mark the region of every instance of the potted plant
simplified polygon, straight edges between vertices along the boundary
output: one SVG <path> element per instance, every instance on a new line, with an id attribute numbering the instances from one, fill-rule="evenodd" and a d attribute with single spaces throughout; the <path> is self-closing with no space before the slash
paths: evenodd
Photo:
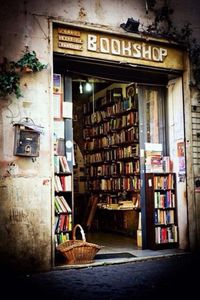
<path id="1" fill-rule="evenodd" d="M 0 65 L 0 98 L 5 97 L 8 95 L 15 94 L 17 98 L 21 97 L 22 96 L 20 88 L 20 78 L 19 74 L 15 71 L 14 63 L 12 62 L 7 62 L 6 58 L 4 58 L 4 60 L 3 64 Z"/>
<path id="2" fill-rule="evenodd" d="M 46 65 L 41 63 L 37 57 L 35 51 L 29 51 L 29 49 L 30 48 L 26 47 L 26 51 L 25 49 L 23 56 L 16 62 L 16 67 L 21 69 L 20 70 L 20 71 L 25 72 L 35 72 L 40 71 L 46 68 L 48 66 Z"/>

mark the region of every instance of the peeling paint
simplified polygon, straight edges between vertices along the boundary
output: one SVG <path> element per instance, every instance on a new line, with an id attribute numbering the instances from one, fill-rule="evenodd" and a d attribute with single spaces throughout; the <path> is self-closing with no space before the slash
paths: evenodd
<path id="1" fill-rule="evenodd" d="M 79 12 L 79 16 L 81 20 L 82 19 L 85 17 L 86 17 L 87 14 L 85 9 L 82 7 L 81 7 Z"/>
<path id="2" fill-rule="evenodd" d="M 43 185 L 49 185 L 50 181 L 49 179 L 44 179 L 43 181 Z"/>
<path id="3" fill-rule="evenodd" d="M 8 165 L 8 167 L 7 172 L 11 175 L 17 175 L 19 170 L 18 165 L 14 162 L 10 162 Z"/>
<path id="4" fill-rule="evenodd" d="M 10 208 L 9 214 L 9 218 L 11 223 L 28 223 L 28 218 L 27 214 L 23 208 L 12 208 L 11 210 Z"/>

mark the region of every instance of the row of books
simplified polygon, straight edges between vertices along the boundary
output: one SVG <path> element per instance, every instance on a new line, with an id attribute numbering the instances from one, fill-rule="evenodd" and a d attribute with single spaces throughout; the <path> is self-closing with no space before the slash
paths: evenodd
<path id="1" fill-rule="evenodd" d="M 178 241 L 178 229 L 176 225 L 172 225 L 174 226 L 166 227 L 160 227 L 160 226 L 155 228 L 155 241 L 157 244 L 166 243 L 173 243 Z"/>
<path id="2" fill-rule="evenodd" d="M 62 232 L 58 234 L 56 234 L 54 235 L 55 239 L 55 247 L 56 247 L 60 244 L 64 242 L 69 240 L 69 234 L 67 231 L 66 233 Z"/>
<path id="3" fill-rule="evenodd" d="M 158 176 L 154 176 L 154 189 L 174 189 L 174 178 L 173 174 L 169 174 L 168 176 L 163 175 L 162 177 L 161 174 Z"/>
<path id="4" fill-rule="evenodd" d="M 128 200 L 123 200 L 125 201 L 119 201 L 116 203 L 103 203 L 101 202 L 97 204 L 98 208 L 101 209 L 118 210 L 132 210 L 136 208 L 138 208 L 138 204 L 134 205 L 132 201 Z"/>
<path id="5" fill-rule="evenodd" d="M 135 194 L 134 196 L 131 192 L 131 196 L 127 197 L 129 196 L 127 195 L 125 200 L 120 200 L 120 196 L 117 192 L 116 194 L 106 194 L 101 197 L 99 202 L 98 205 L 99 208 L 111 207 L 113 206 L 118 209 L 126 207 L 126 208 L 129 207 L 136 208 L 140 207 L 140 194 Z"/>
<path id="6" fill-rule="evenodd" d="M 162 166 L 162 152 L 160 151 L 147 151 L 146 149 L 145 154 L 145 165 L 146 173 L 154 172 L 158 172 L 159 173 L 163 171 Z"/>
<path id="7" fill-rule="evenodd" d="M 139 160 L 135 160 L 133 161 L 128 162 L 120 161 L 116 161 L 116 163 L 107 164 L 97 165 L 91 165 L 90 167 L 86 168 L 86 172 L 89 176 L 93 177 L 94 176 L 111 176 L 120 174 L 123 175 L 127 175 L 137 173 L 139 173 L 140 168 L 139 164 Z"/>
<path id="8" fill-rule="evenodd" d="M 90 180 L 90 182 L 87 182 L 89 191 L 90 190 L 101 190 L 105 191 L 118 190 L 123 190 L 132 191 L 139 190 L 141 187 L 141 182 L 139 177 L 138 176 L 134 176 L 132 177 L 124 177 L 114 178 L 104 179 Z"/>
<path id="9" fill-rule="evenodd" d="M 146 151 L 145 154 L 145 165 L 146 173 L 160 173 L 164 172 L 168 173 L 172 171 L 172 161 L 171 161 L 169 156 L 163 156 L 161 151 Z"/>
<path id="10" fill-rule="evenodd" d="M 60 196 L 56 195 L 58 196 L 54 196 L 54 201 L 55 211 L 57 214 L 66 212 L 67 213 L 71 213 L 71 209 L 67 201 L 64 197 L 65 196 L 58 195 Z"/>
<path id="11" fill-rule="evenodd" d="M 109 162 L 120 159 L 131 158 L 138 158 L 139 154 L 139 146 L 138 144 L 134 144 L 134 145 L 127 146 L 114 148 L 106 149 L 104 149 L 100 152 L 85 154 L 84 158 L 84 162 L 85 164 L 89 164 L 101 162 Z"/>
<path id="12" fill-rule="evenodd" d="M 174 224 L 174 210 L 172 209 L 164 210 L 160 209 L 156 209 L 154 213 L 154 218 L 155 224 Z"/>
<path id="13" fill-rule="evenodd" d="M 85 139 L 92 136 L 96 136 L 102 134 L 106 134 L 112 132 L 112 131 L 122 129 L 128 127 L 126 126 L 130 126 L 134 125 L 138 126 L 138 112 L 132 111 L 127 114 L 117 118 L 112 118 L 108 121 L 104 119 L 99 122 L 98 125 L 95 125 L 91 127 L 84 128 L 83 132 L 83 136 Z M 87 126 L 89 125 L 87 121 Z"/>
<path id="14" fill-rule="evenodd" d="M 54 169 L 55 173 L 59 173 L 62 172 L 66 173 L 70 173 L 70 169 L 66 158 L 67 157 L 63 156 L 54 155 Z"/>
<path id="15" fill-rule="evenodd" d="M 114 134 L 107 135 L 103 137 L 95 138 L 96 139 L 92 138 L 91 140 L 86 140 L 84 144 L 84 150 L 89 150 L 100 149 L 106 147 L 123 144 L 124 143 L 132 142 L 136 142 L 137 144 L 139 137 L 139 131 L 138 127 L 131 127 L 131 128 L 117 132 L 112 133 Z"/>
<path id="16" fill-rule="evenodd" d="M 106 106 L 109 106 L 113 104 L 114 103 L 120 103 L 120 111 L 123 110 L 125 110 L 131 107 L 137 107 L 138 103 L 138 98 L 137 89 L 135 88 L 132 94 L 133 95 L 128 95 L 125 98 L 122 92 L 122 88 L 115 88 L 111 90 L 107 90 L 107 91 L 103 97 L 101 97 L 95 101 L 95 110 L 100 110 Z M 88 113 L 92 112 L 92 108 L 93 108 L 91 103 L 86 103 L 88 104 L 84 104 L 84 114 L 88 114 Z"/>
<path id="17" fill-rule="evenodd" d="M 166 190 L 168 191 L 160 192 L 158 191 L 154 192 L 154 207 L 157 208 L 171 208 L 175 207 L 175 194 L 170 190 Z"/>
<path id="18" fill-rule="evenodd" d="M 60 214 L 57 219 L 55 225 L 55 233 L 57 234 L 62 232 L 71 231 L 72 229 L 72 215 L 70 214 Z"/>
<path id="19" fill-rule="evenodd" d="M 92 125 L 97 124 L 112 117 L 116 117 L 120 114 L 128 112 L 130 110 L 137 110 L 137 107 L 133 106 L 133 104 L 131 101 L 127 100 L 125 101 L 120 101 L 112 106 L 108 106 L 105 110 L 98 110 L 94 112 L 91 114 L 87 115 L 84 117 L 84 121 L 85 125 Z"/>
<path id="20" fill-rule="evenodd" d="M 70 175 L 66 176 L 62 176 L 61 174 L 61 176 L 55 175 L 54 178 L 54 188 L 56 192 L 67 191 L 72 191 L 72 176 Z"/>
<path id="21" fill-rule="evenodd" d="M 104 96 L 103 96 L 99 98 L 95 101 L 95 111 L 96 109 L 98 110 L 104 106 L 106 105 L 110 105 L 112 103 L 117 102 L 122 100 L 123 96 L 122 92 L 122 88 L 112 88 L 114 89 L 107 90 Z M 84 110 L 84 114 L 90 113 L 93 109 L 92 103 L 91 102 L 87 102 L 84 106 L 83 108 Z"/>

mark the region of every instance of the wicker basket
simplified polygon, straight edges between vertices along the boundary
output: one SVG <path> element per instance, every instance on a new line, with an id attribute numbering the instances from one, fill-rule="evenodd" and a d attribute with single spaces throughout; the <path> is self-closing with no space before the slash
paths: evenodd
<path id="1" fill-rule="evenodd" d="M 73 229 L 72 234 L 72 238 L 74 239 L 64 242 L 57 246 L 57 250 L 61 252 L 66 258 L 66 263 L 69 264 L 84 264 L 91 263 L 94 261 L 94 257 L 99 250 L 103 247 L 95 244 L 86 242 L 85 234 L 83 229 L 80 224 L 77 224 Z M 83 240 L 76 240 L 76 230 L 79 226 L 81 234 Z"/>

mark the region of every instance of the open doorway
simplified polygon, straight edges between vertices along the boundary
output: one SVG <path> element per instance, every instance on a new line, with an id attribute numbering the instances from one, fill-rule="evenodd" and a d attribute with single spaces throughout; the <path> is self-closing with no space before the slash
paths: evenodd
<path id="1" fill-rule="evenodd" d="M 113 251 L 131 251 L 135 247 L 141 247 L 137 241 L 137 232 L 141 227 L 141 220 L 139 225 L 140 207 L 140 169 L 139 146 L 139 123 L 138 100 L 138 91 L 136 85 L 130 82 L 120 82 L 97 77 L 85 76 L 82 74 L 72 74 L 73 121 L 74 152 L 75 154 L 74 177 L 74 222 L 81 224 L 87 233 L 87 237 L 88 241 L 102 245 Z"/>
<path id="2" fill-rule="evenodd" d="M 72 60 L 61 57 L 55 57 L 55 72 L 61 75 L 63 87 L 63 101 L 71 102 L 72 112 L 70 120 L 66 119 L 65 131 L 71 131 L 70 138 L 73 143 L 73 152 L 68 156 L 73 158 L 72 192 L 70 198 L 72 210 L 72 225 L 80 224 L 85 231 L 87 241 L 104 246 L 103 252 L 134 252 L 134 250 L 178 247 L 177 233 L 177 222 L 175 201 L 170 207 L 154 207 L 148 203 L 154 204 L 154 194 L 159 195 L 159 199 L 165 199 L 167 194 L 165 187 L 159 192 L 152 189 L 154 178 L 148 179 L 148 185 L 145 185 L 146 173 L 159 173 L 157 177 L 167 181 L 176 178 L 169 165 L 169 145 L 168 140 L 166 88 L 167 81 L 175 75 L 146 70 L 135 70 L 125 67 L 110 66 L 106 64 L 100 66 L 97 62 Z M 154 224 L 155 210 L 164 219 L 163 223 Z M 175 185 L 169 187 L 171 198 L 175 199 L 176 190 Z M 151 151 L 146 148 L 146 144 L 157 147 Z M 166 159 L 165 170 L 162 161 L 164 155 Z M 147 152 L 151 154 L 148 158 L 148 164 L 145 156 Z M 173 211 L 170 215 L 167 211 Z"/>

